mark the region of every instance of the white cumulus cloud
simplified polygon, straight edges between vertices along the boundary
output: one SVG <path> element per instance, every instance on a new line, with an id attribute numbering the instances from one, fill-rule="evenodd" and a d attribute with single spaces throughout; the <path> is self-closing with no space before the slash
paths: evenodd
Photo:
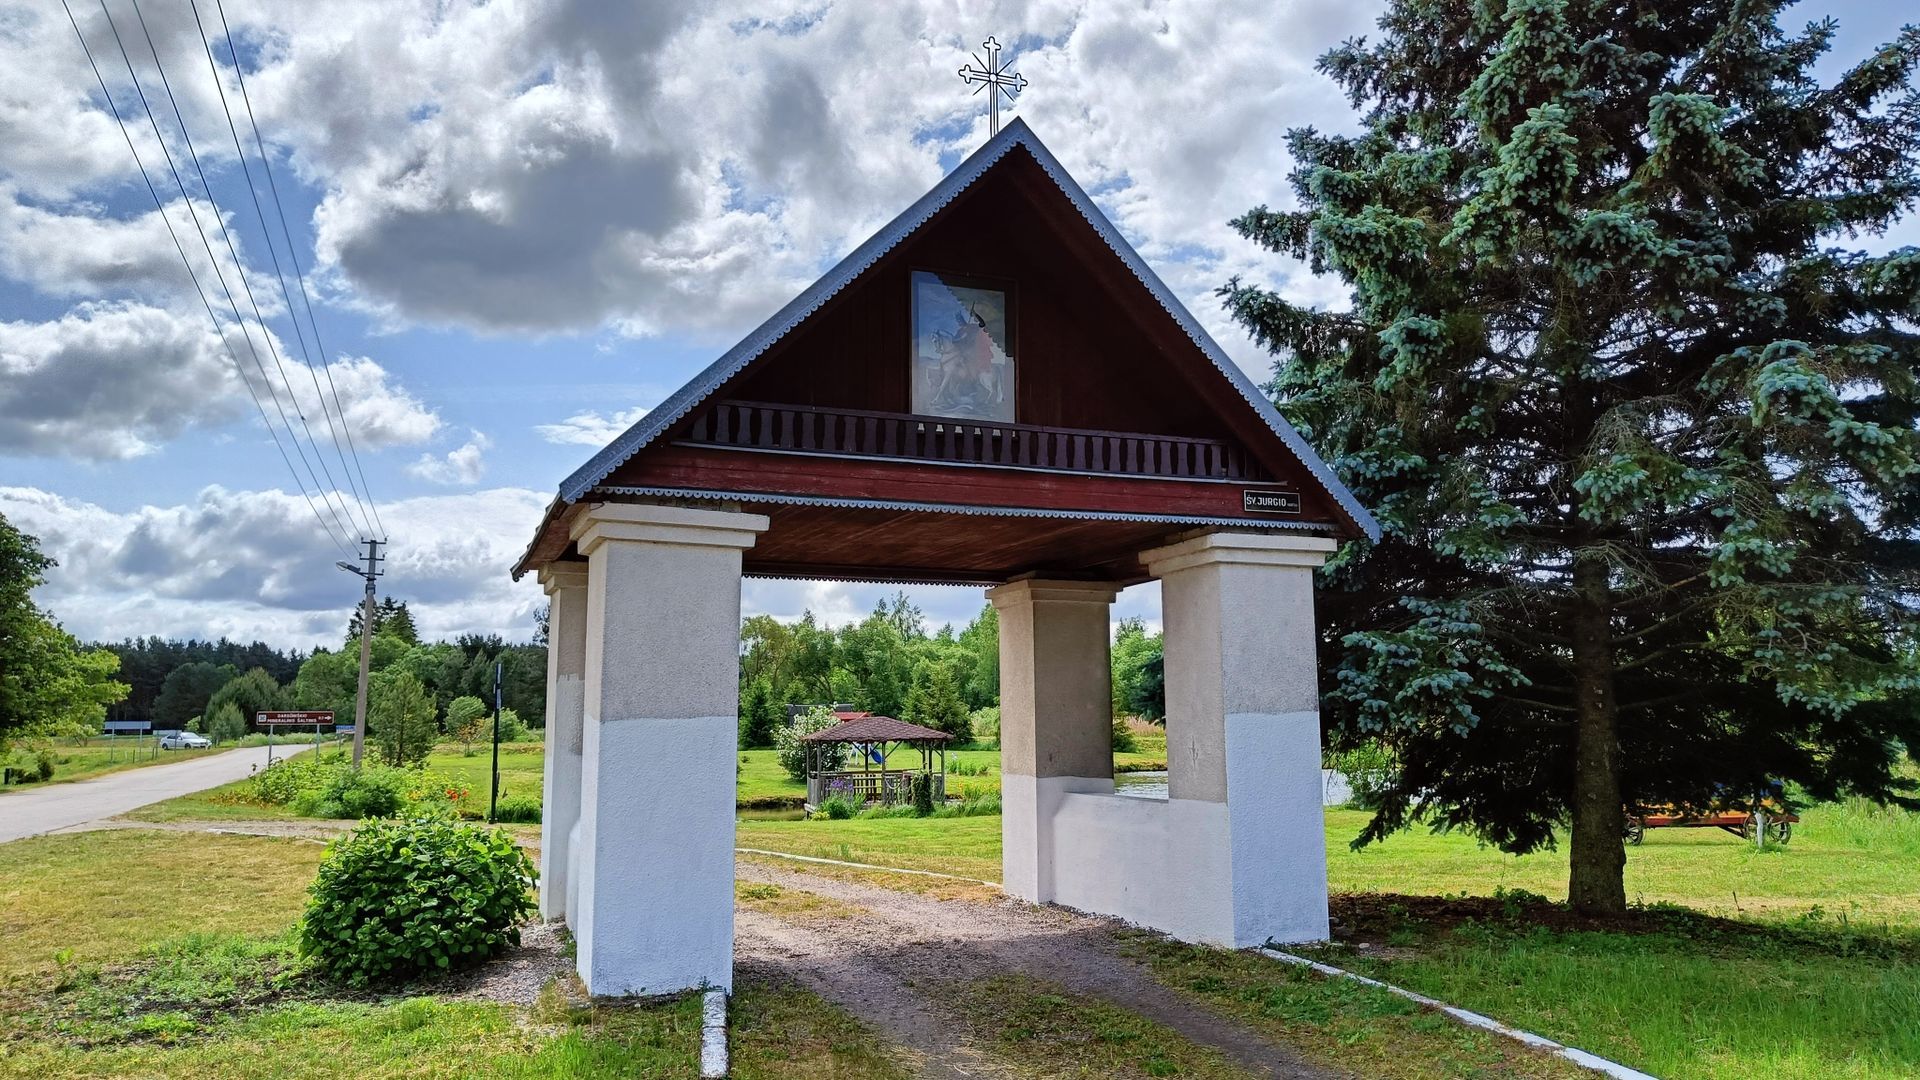
<path id="1" fill-rule="evenodd" d="M 407 470 L 411 475 L 432 483 L 451 485 L 471 485 L 477 483 L 485 473 L 484 453 L 491 445 L 490 437 L 478 431 L 470 431 L 470 439 L 459 447 L 442 455 L 422 454 Z"/>
<path id="2" fill-rule="evenodd" d="M 606 445 L 644 417 L 650 410 L 646 407 L 637 407 L 605 415 L 595 411 L 582 411 L 555 423 L 535 426 L 534 431 L 548 442 L 563 445 L 582 445 L 598 448 Z"/>
<path id="3" fill-rule="evenodd" d="M 301 496 L 278 490 L 238 491 L 212 485 L 187 503 L 117 511 L 31 487 L 0 487 L 0 515 L 40 540 L 44 552 L 60 561 L 37 596 L 72 633 L 92 641 L 148 632 L 167 636 L 259 638 L 285 645 L 338 644 L 360 592 L 359 582 L 332 565 L 342 554 L 314 521 Z M 549 495 L 524 489 L 503 488 L 398 500 L 380 506 L 391 540 L 382 592 L 408 601 L 425 636 L 441 638 L 474 630 L 526 639 L 542 597 L 536 585 L 511 582 L 508 572 L 537 525 Z"/>

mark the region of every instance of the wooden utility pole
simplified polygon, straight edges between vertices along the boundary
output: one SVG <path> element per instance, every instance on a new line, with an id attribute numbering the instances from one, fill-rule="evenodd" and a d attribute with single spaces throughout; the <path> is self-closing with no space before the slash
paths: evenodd
<path id="1" fill-rule="evenodd" d="M 384 559 L 379 553 L 384 541 L 368 539 L 363 541 L 366 547 L 365 569 L 344 561 L 336 563 L 339 567 L 364 578 L 364 591 L 361 616 L 359 662 L 352 747 L 352 766 L 357 770 L 363 758 L 369 683 L 370 648 L 376 609 L 375 604 L 376 579 L 382 574 L 378 567 Z"/>

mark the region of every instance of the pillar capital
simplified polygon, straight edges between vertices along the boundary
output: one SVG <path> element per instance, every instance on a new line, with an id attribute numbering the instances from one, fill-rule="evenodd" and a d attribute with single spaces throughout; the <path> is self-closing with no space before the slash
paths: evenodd
<path id="1" fill-rule="evenodd" d="M 1157 578 L 1195 567 L 1210 565 L 1260 565 L 1317 569 L 1338 549 L 1338 540 L 1318 534 L 1256 532 L 1207 532 L 1141 553 L 1140 559 L 1150 575 Z"/>
<path id="2" fill-rule="evenodd" d="M 745 549 L 753 546 L 759 534 L 770 528 L 769 518 L 764 515 L 649 504 L 610 503 L 591 506 L 574 521 L 569 532 L 583 558 L 609 541 L 636 541 L 691 546 Z"/>
<path id="3" fill-rule="evenodd" d="M 985 595 L 996 608 L 1035 603 L 1068 603 L 1110 605 L 1118 595 L 1121 587 L 1110 582 L 1024 577 L 989 589 Z"/>
<path id="4" fill-rule="evenodd" d="M 553 561 L 537 570 L 537 579 L 548 597 L 566 588 L 586 588 L 588 576 L 588 563 L 578 560 Z"/>

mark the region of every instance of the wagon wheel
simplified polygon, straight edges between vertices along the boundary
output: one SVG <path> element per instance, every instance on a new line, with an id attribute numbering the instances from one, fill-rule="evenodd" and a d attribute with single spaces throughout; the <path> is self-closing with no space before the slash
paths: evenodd
<path id="1" fill-rule="evenodd" d="M 1778 821 L 1769 824 L 1768 831 L 1772 840 L 1777 843 L 1784 845 L 1790 841 L 1792 833 L 1792 826 L 1790 822 Z"/>
<path id="2" fill-rule="evenodd" d="M 1643 843 L 1645 836 L 1645 827 L 1644 820 L 1638 817 L 1628 816 L 1625 823 L 1624 836 L 1627 843 L 1634 845 L 1639 845 Z"/>

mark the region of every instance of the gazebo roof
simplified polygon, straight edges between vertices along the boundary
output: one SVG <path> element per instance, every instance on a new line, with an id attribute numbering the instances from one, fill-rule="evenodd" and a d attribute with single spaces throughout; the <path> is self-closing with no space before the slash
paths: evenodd
<path id="1" fill-rule="evenodd" d="M 944 732 L 903 722 L 893 718 L 881 716 L 866 716 L 845 721 L 832 728 L 828 728 L 802 736 L 800 741 L 840 743 L 928 742 L 952 740 L 952 736 Z"/>

